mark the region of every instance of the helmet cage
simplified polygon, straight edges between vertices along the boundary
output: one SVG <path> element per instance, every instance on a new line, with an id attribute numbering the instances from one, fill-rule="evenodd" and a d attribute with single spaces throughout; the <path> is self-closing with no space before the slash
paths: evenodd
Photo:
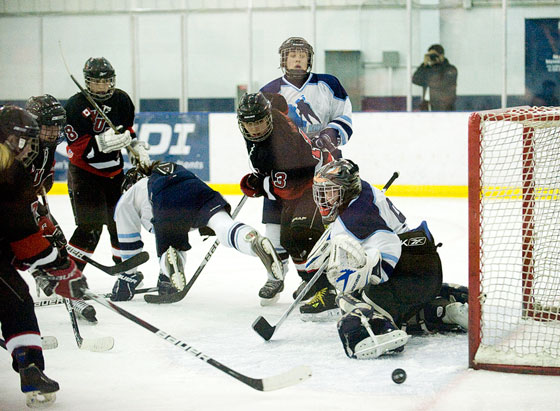
<path id="1" fill-rule="evenodd" d="M 315 177 L 313 183 L 313 198 L 318 208 L 324 222 L 328 224 L 333 222 L 337 218 L 342 199 L 344 198 L 344 193 L 345 191 L 343 187 L 327 179 L 320 177 Z"/>
<path id="2" fill-rule="evenodd" d="M 286 76 L 295 79 L 302 79 L 308 76 L 312 69 L 314 52 L 312 46 L 304 39 L 300 37 L 290 37 L 279 47 L 280 61 L 280 66 Z M 304 51 L 307 55 L 307 69 L 288 69 L 287 65 L 287 61 L 289 53 L 295 51 Z"/>
<path id="3" fill-rule="evenodd" d="M 39 152 L 39 128 L 35 120 L 31 114 L 21 108 L 14 106 L 4 106 L 0 111 L 0 142 L 4 143 L 13 154 L 17 160 L 21 161 L 26 168 L 30 166 L 37 156 Z"/>
<path id="4" fill-rule="evenodd" d="M 245 94 L 240 101 L 237 111 L 238 126 L 243 135 L 248 141 L 255 142 L 263 141 L 269 137 L 273 130 L 273 125 L 271 104 L 261 92 L 251 94 Z"/>
<path id="5" fill-rule="evenodd" d="M 64 139 L 65 135 L 63 131 L 63 128 L 66 123 L 66 112 L 58 100 L 49 94 L 30 98 L 27 102 L 26 109 L 36 120 L 40 127 L 39 139 L 47 144 L 53 146 L 59 144 Z M 57 131 L 53 130 L 52 126 L 58 126 Z"/>
<path id="6" fill-rule="evenodd" d="M 97 101 L 104 101 L 110 98 L 113 94 L 115 89 L 116 75 L 114 69 L 108 60 L 103 57 L 98 58 L 91 58 L 86 61 L 83 71 L 86 87 L 90 95 Z M 106 91 L 93 90 L 93 84 L 108 84 L 108 87 Z"/>
<path id="7" fill-rule="evenodd" d="M 143 178 L 148 176 L 135 166 L 126 172 L 123 181 L 121 185 L 121 194 L 123 194 L 132 187 L 135 183 L 139 181 Z"/>

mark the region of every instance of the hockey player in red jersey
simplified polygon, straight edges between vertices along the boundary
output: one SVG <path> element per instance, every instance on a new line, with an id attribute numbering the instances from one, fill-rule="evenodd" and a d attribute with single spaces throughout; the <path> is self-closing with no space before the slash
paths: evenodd
<path id="1" fill-rule="evenodd" d="M 39 146 L 38 137 L 39 129 L 37 123 L 27 111 L 14 106 L 5 106 L 0 111 L 0 189 L 2 193 L 0 207 L 6 211 L 0 215 L 0 318 L 2 333 L 6 347 L 12 356 L 14 370 L 20 374 L 22 392 L 26 393 L 29 406 L 47 405 L 55 401 L 55 393 L 59 388 L 58 383 L 48 378 L 43 372 L 45 365 L 42 353 L 40 332 L 34 310 L 34 305 L 27 285 L 16 269 L 23 270 L 41 269 L 57 294 L 74 299 L 82 296 L 82 288 L 87 287 L 85 280 L 73 261 L 62 255 L 43 236 L 37 225 L 31 205 L 37 199 L 31 175 L 28 169 L 37 155 Z"/>
<path id="2" fill-rule="evenodd" d="M 142 166 L 148 165 L 150 161 L 147 152 L 149 147 L 146 143 L 138 141 L 132 128 L 134 119 L 134 105 L 127 93 L 115 87 L 116 74 L 114 69 L 107 59 L 101 57 L 87 59 L 83 70 L 87 92 L 118 130 L 113 130 L 101 115 L 82 93 L 74 94 L 66 103 L 67 121 L 65 131 L 68 144 L 67 150 L 70 163 L 68 173 L 68 188 L 77 227 L 70 239 L 69 244 L 88 254 L 92 254 L 97 246 L 102 231 L 103 225 L 107 226 L 113 251 L 113 260 L 119 261 L 118 239 L 113 215 L 116 204 L 120 196 L 120 189 L 124 176 L 121 149 L 130 146 L 138 154 L 138 158 L 132 161 Z M 78 266 L 83 269 L 85 262 L 77 259 Z"/>
<path id="3" fill-rule="evenodd" d="M 40 127 L 39 136 L 39 153 L 29 168 L 33 178 L 33 183 L 37 195 L 43 196 L 49 192 L 53 184 L 54 178 L 55 152 L 57 146 L 64 138 L 63 128 L 66 123 L 66 112 L 58 100 L 50 94 L 30 97 L 26 104 L 26 109 L 34 118 Z M 62 231 L 47 205 L 37 200 L 33 203 L 33 207 L 37 222 L 44 236 L 58 249 L 60 253 L 65 255 L 67 241 Z M 72 303 L 77 314 L 88 322 L 97 323 L 95 307 L 82 300 L 74 300 Z M 48 295 L 52 294 L 52 289 L 46 280 L 41 280 L 39 269 L 32 273 L 36 279 L 38 286 Z"/>
<path id="4" fill-rule="evenodd" d="M 305 270 L 305 266 L 307 255 L 324 230 L 320 215 L 313 200 L 311 187 L 315 170 L 333 159 L 330 152 L 313 148 L 310 139 L 284 114 L 273 107 L 262 92 L 244 95 L 239 104 L 237 112 L 238 124 L 245 139 L 253 172 L 244 176 L 241 182 L 241 190 L 250 197 L 264 196 L 269 199 L 277 201 L 281 206 L 280 229 L 279 235 L 281 246 L 288 252 L 303 280 L 308 280 L 313 274 Z M 333 288 L 324 277 L 318 281 L 322 287 L 331 291 L 319 300 L 310 302 L 301 308 L 304 317 L 318 315 L 336 308 Z M 283 281 L 270 278 L 259 293 L 263 306 L 277 301 L 283 288 Z"/>

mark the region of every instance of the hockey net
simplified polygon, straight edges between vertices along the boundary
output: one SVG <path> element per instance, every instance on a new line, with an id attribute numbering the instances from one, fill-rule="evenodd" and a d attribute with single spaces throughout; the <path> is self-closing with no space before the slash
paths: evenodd
<path id="1" fill-rule="evenodd" d="M 517 107 L 506 109 L 473 113 L 469 120 L 469 357 L 471 367 L 491 370 L 545 374 L 560 374 L 560 107 Z"/>

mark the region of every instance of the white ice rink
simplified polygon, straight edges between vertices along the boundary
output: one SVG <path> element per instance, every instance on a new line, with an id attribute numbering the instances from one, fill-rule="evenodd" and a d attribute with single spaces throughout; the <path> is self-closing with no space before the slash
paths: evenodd
<path id="1" fill-rule="evenodd" d="M 291 293 L 300 284 L 295 269 L 291 267 L 280 302 L 272 307 L 260 308 L 257 292 L 267 278 L 259 261 L 220 245 L 184 301 L 171 305 L 148 305 L 139 294 L 133 301 L 118 303 L 125 309 L 246 376 L 260 378 L 273 375 L 299 365 L 312 367 L 313 377 L 298 385 L 274 392 L 258 392 L 163 340 L 132 322 L 96 304 L 98 324 L 94 326 L 79 322 L 83 338 L 115 337 L 115 348 L 102 354 L 78 350 L 65 306 L 43 307 L 36 310 L 43 335 L 53 335 L 58 338 L 59 348 L 45 352 L 47 375 L 58 381 L 61 387 L 52 410 L 257 410 L 263 411 L 330 410 L 560 410 L 560 377 L 521 375 L 469 370 L 467 366 L 467 335 L 413 337 L 402 354 L 370 361 L 350 360 L 345 356 L 334 323 L 303 323 L 295 310 L 269 342 L 264 342 L 250 327 L 259 314 L 274 325 L 292 301 Z M 411 228 L 426 219 L 437 242 L 444 243 L 440 250 L 444 271 L 444 281 L 467 284 L 467 199 L 404 198 L 394 197 L 394 204 L 408 217 Z M 0 353 L 0 411 L 26 409 L 24 395 L 20 392 L 19 377 L 11 369 L 11 359 L 3 349 Z M 49 196 L 51 209 L 69 239 L 75 227 L 68 196 Z M 203 242 L 196 232 L 190 236 L 193 249 L 188 254 L 187 277 L 193 274 L 214 240 Z M 144 286 L 155 286 L 158 272 L 153 236 L 144 234 L 146 249 L 153 257 L 140 268 L 145 275 Z M 85 270 L 91 290 L 98 292 L 110 292 L 115 279 L 89 265 Z M 260 221 L 262 200 L 249 199 L 238 219 L 264 231 Z M 111 264 L 108 236 L 105 231 L 93 258 L 105 264 Z M 390 378 L 394 368 L 404 368 L 409 376 L 404 384 L 396 385 Z M 234 207 L 241 197 L 233 196 L 227 198 Z M 35 287 L 30 275 L 24 274 L 34 293 Z"/>

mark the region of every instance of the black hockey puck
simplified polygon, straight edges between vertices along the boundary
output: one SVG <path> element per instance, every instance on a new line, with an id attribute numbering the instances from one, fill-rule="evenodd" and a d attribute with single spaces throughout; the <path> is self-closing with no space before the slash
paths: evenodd
<path id="1" fill-rule="evenodd" d="M 396 368 L 392 373 L 392 380 L 397 384 L 401 384 L 406 380 L 407 376 L 406 372 L 402 369 L 400 368 Z"/>

